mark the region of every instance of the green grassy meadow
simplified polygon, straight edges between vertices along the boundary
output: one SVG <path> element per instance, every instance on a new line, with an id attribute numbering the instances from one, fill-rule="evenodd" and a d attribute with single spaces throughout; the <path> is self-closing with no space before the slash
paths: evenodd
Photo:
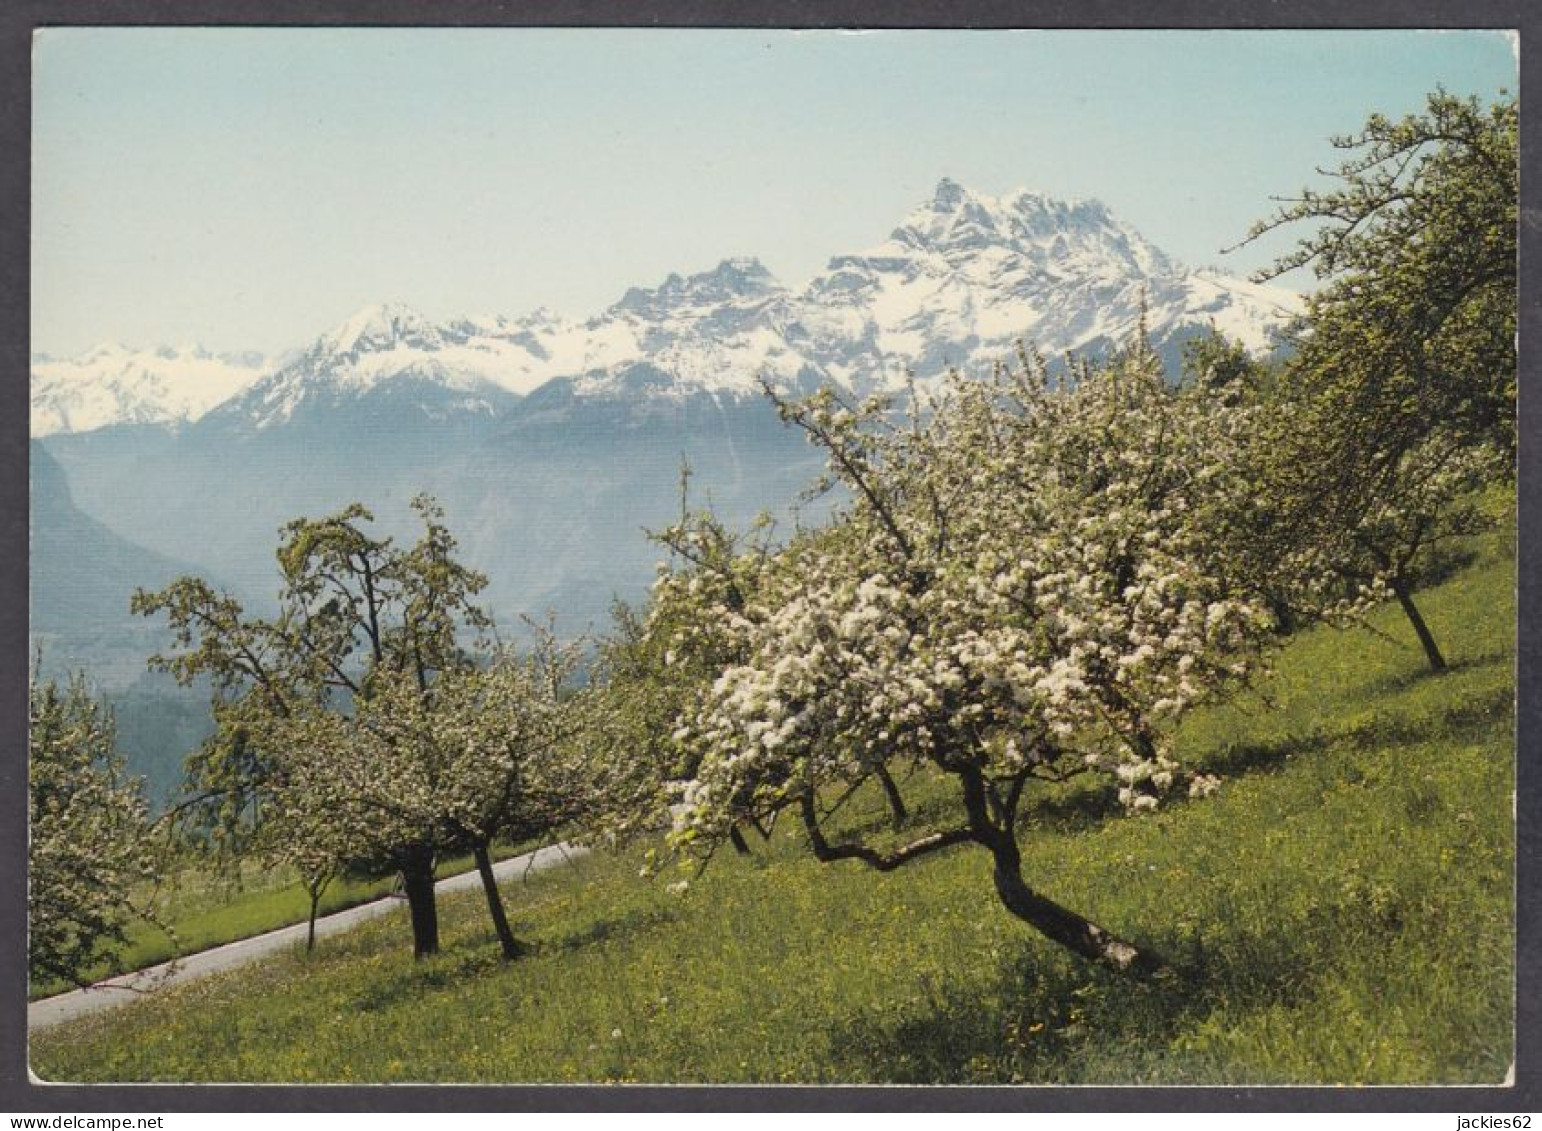
<path id="1" fill-rule="evenodd" d="M 1185 720 L 1176 746 L 1185 762 L 1226 776 L 1218 794 L 1135 818 L 1115 815 L 1110 796 L 1095 790 L 1046 792 L 1023 838 L 1026 878 L 1054 899 L 1165 954 L 1173 969 L 1145 983 L 1093 969 L 1030 931 L 996 904 L 986 853 L 966 845 L 882 876 L 852 863 L 822 866 L 783 828 L 749 860 L 723 853 L 682 892 L 669 889 L 685 872 L 640 880 L 637 857 L 593 856 L 506 890 L 517 933 L 536 947 L 528 958 L 502 963 L 479 891 L 441 901 L 444 952 L 414 964 L 404 913 L 389 916 L 319 945 L 34 1035 L 32 1069 L 46 1081 L 885 1082 L 930 1083 L 1500 1083 L 1513 1054 L 1514 568 L 1503 547 L 1419 598 L 1453 668 L 1434 677 L 1396 608 L 1380 609 L 1368 629 L 1307 631 L 1290 644 L 1265 684 Z M 948 803 L 940 783 L 913 782 L 919 819 Z M 877 795 L 850 806 L 850 822 L 882 821 Z"/>

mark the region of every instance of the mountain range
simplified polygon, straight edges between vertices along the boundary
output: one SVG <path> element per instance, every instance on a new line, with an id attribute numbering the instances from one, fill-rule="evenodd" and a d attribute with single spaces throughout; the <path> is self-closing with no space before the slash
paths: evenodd
<path id="1" fill-rule="evenodd" d="M 277 587 L 273 556 L 278 527 L 295 516 L 325 514 L 357 499 L 376 509 L 385 532 L 409 537 L 406 501 L 422 490 L 438 496 L 469 560 L 493 578 L 486 599 L 503 624 L 551 609 L 572 633 L 606 627 L 613 598 L 640 599 L 660 551 L 645 535 L 678 515 L 681 463 L 692 466 L 693 503 L 709 503 L 730 523 L 768 510 L 790 521 L 800 490 L 819 472 L 820 458 L 763 400 L 760 379 L 793 393 L 831 383 L 857 396 L 936 380 L 952 366 L 967 372 L 1009 355 L 1024 340 L 1049 355 L 1108 352 L 1145 323 L 1154 347 L 1174 361 L 1186 340 L 1216 329 L 1260 352 L 1301 304 L 1297 294 L 1179 265 L 1097 201 L 1060 201 L 1024 189 L 995 198 L 945 180 L 875 248 L 836 257 L 803 287 L 785 287 L 756 258 L 728 258 L 712 269 L 626 290 L 612 305 L 582 321 L 542 310 L 520 317 L 465 317 L 435 322 L 398 303 L 366 307 L 310 344 L 281 356 L 215 355 L 195 347 L 132 350 L 106 345 L 75 359 L 34 359 L 32 387 L 34 454 L 32 575 L 34 627 L 73 639 L 139 643 L 104 612 L 138 586 L 160 584 L 172 564 L 212 576 L 256 608 L 271 606 Z M 89 540 L 60 536 L 94 522 Z M 83 563 L 95 568 L 86 590 L 78 575 Z"/>
<path id="2" fill-rule="evenodd" d="M 997 198 L 975 193 L 947 179 L 881 243 L 865 252 L 832 257 L 826 269 L 797 291 L 780 284 L 756 258 L 728 259 L 704 273 L 670 276 L 652 288 L 633 287 L 608 308 L 583 321 L 541 310 L 521 317 L 466 317 L 435 323 L 399 303 L 364 308 L 306 348 L 273 360 L 256 353 L 217 356 L 195 347 L 138 350 L 107 344 L 73 360 L 34 359 L 32 389 L 32 435 L 74 434 L 127 425 L 183 426 L 209 418 L 209 426 L 235 432 L 334 419 L 339 414 L 409 413 L 431 421 L 508 415 L 522 399 L 554 382 L 568 381 L 577 397 L 755 397 L 762 375 L 787 389 L 833 383 L 860 396 L 1010 355 L 1020 340 L 1051 354 L 1106 351 L 1134 331 L 1144 301 L 1153 344 L 1175 357 L 1182 341 L 1213 326 L 1257 351 L 1268 347 L 1271 333 L 1300 306 L 1294 293 L 1178 265 L 1096 201 L 1059 201 L 1023 189 Z"/>

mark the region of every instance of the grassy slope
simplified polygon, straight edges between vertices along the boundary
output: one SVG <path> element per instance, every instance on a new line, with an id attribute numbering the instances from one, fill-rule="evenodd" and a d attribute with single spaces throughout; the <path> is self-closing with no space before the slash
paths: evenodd
<path id="1" fill-rule="evenodd" d="M 127 924 L 127 942 L 115 963 L 101 965 L 90 977 L 104 980 L 116 973 L 140 969 L 294 924 L 306 922 L 310 909 L 309 896 L 301 882 L 287 869 L 265 872 L 246 868 L 240 876 L 222 877 L 195 865 L 184 870 L 174 885 L 157 900 L 162 927 L 140 919 Z M 394 877 L 378 878 L 340 878 L 327 885 L 318 906 L 319 917 L 387 896 L 395 884 Z M 470 871 L 475 865 L 470 855 L 440 861 L 436 872 L 440 879 Z M 73 985 L 55 980 L 28 989 L 32 1000 L 75 989 Z M 496 861 L 530 850 L 533 844 L 497 845 L 492 850 Z"/>
<path id="2" fill-rule="evenodd" d="M 722 857 L 681 895 L 635 878 L 636 861 L 593 859 L 510 891 L 510 903 L 535 955 L 501 965 L 478 893 L 444 903 L 446 952 L 430 962 L 411 962 L 404 920 L 393 916 L 294 956 L 211 980 L 40 1035 L 32 1044 L 33 1070 L 50 1080 L 240 1080 L 1136 1082 L 1499 1082 L 1511 1060 L 1513 997 L 1513 568 L 1490 558 L 1422 599 L 1455 670 L 1432 678 L 1394 609 L 1374 620 L 1385 633 L 1312 631 L 1289 647 L 1265 692 L 1191 718 L 1178 737 L 1185 758 L 1229 774 L 1217 796 L 1138 819 L 1093 820 L 1098 795 L 1056 797 L 1024 837 L 1027 875 L 1051 896 L 1167 953 L 1177 973 L 1143 986 L 1092 970 L 1035 936 L 996 905 L 984 853 L 964 847 L 884 877 L 851 865 L 821 866 L 782 834 L 753 862 Z"/>

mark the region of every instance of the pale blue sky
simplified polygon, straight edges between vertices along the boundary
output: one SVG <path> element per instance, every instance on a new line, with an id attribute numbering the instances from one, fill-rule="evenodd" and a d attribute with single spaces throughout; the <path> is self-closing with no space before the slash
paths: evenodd
<path id="1" fill-rule="evenodd" d="M 874 245 L 946 175 L 989 194 L 1024 185 L 1055 195 L 1098 197 L 1174 257 L 1247 273 L 1285 244 L 1220 256 L 1279 195 L 1313 180 L 1313 167 L 1335 160 L 1326 137 L 1355 129 L 1370 111 L 1416 111 L 1434 86 L 1487 98 L 1516 84 L 1512 39 L 1499 32 L 823 32 L 580 30 L 47 29 L 34 48 L 33 349 L 66 355 L 108 339 L 138 345 L 199 340 L 216 349 L 298 347 L 366 302 L 403 300 L 435 318 L 464 313 L 522 313 L 540 304 L 583 316 L 672 271 L 705 270 L 729 255 L 757 255 L 788 285 L 802 284 L 832 255 Z"/>

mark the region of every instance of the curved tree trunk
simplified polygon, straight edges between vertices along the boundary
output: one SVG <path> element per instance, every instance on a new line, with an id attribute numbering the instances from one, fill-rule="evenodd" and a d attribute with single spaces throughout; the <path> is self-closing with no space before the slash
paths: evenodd
<path id="1" fill-rule="evenodd" d="M 1423 648 L 1431 669 L 1437 673 L 1446 671 L 1448 666 L 1427 624 L 1412 599 L 1409 587 L 1403 579 L 1397 578 L 1390 582 L 1390 586 L 1401 607 L 1412 626 Z"/>
<path id="2" fill-rule="evenodd" d="M 1083 957 L 1112 967 L 1120 972 L 1143 975 L 1152 973 L 1166 965 L 1160 956 L 1116 937 L 1092 922 L 1033 891 L 1023 879 L 1015 851 L 1004 855 L 993 850 L 995 861 L 993 877 L 998 896 L 1006 909 L 1053 941 L 1072 950 Z"/>
<path id="3" fill-rule="evenodd" d="M 982 775 L 975 769 L 967 769 L 960 774 L 965 806 L 970 820 L 971 838 L 991 852 L 994 861 L 993 880 L 999 899 L 1006 909 L 1053 941 L 1094 962 L 1109 966 L 1120 972 L 1143 977 L 1167 965 L 1159 955 L 1118 938 L 1078 914 L 1033 891 L 1022 877 L 1020 851 L 1014 835 L 1015 799 L 998 812 L 1001 823 L 993 822 Z"/>
<path id="4" fill-rule="evenodd" d="M 413 850 L 403 858 L 401 866 L 404 890 L 407 899 L 413 935 L 414 957 L 420 958 L 437 953 L 439 949 L 438 927 L 434 885 L 433 855 L 430 849 L 421 848 Z"/>
<path id="5" fill-rule="evenodd" d="M 491 917 L 502 949 L 503 958 L 512 960 L 522 955 L 525 949 L 512 932 L 493 871 L 489 848 L 485 843 L 478 843 L 474 848 L 474 856 L 488 904 Z"/>

